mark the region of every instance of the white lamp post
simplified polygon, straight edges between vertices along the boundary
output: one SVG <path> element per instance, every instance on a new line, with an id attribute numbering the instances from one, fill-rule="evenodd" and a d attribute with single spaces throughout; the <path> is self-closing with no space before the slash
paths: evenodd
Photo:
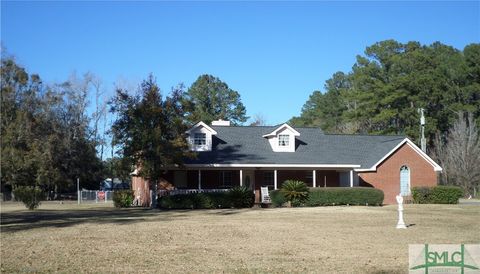
<path id="1" fill-rule="evenodd" d="M 398 222 L 396 228 L 399 229 L 405 229 L 407 228 L 404 221 L 403 216 L 403 198 L 401 195 L 397 195 L 396 198 L 398 205 Z"/>

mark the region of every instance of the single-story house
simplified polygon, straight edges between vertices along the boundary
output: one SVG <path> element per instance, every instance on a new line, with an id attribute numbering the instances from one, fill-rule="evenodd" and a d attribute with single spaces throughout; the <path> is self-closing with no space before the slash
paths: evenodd
<path id="1" fill-rule="evenodd" d="M 304 181 L 309 187 L 345 187 L 366 186 L 380 189 L 385 193 L 384 204 L 395 204 L 395 196 L 399 194 L 406 196 L 411 195 L 411 188 L 417 186 L 433 186 L 437 184 L 438 174 L 443 169 L 410 140 L 404 136 L 327 134 L 318 128 L 308 127 L 293 127 L 287 124 L 275 126 L 230 126 L 230 122 L 220 120 L 208 125 L 203 122 L 198 122 L 186 132 L 189 144 L 197 154 L 196 159 L 186 159 L 183 168 L 173 167 L 167 171 L 162 179 L 162 186 L 169 185 L 171 189 L 188 191 L 193 190 L 212 191 L 224 189 L 234 186 L 245 186 L 255 192 L 256 202 L 260 202 L 260 188 L 267 185 L 270 190 L 279 189 L 285 180 L 292 179 Z M 147 181 L 134 175 L 132 182 L 133 190 L 139 194 L 149 190 Z"/>

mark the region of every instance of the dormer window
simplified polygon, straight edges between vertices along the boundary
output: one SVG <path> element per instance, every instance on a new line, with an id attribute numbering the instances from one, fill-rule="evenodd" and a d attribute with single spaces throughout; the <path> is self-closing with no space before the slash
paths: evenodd
<path id="1" fill-rule="evenodd" d="M 218 133 L 213 129 L 204 123 L 200 121 L 191 128 L 185 132 L 188 135 L 187 140 L 190 146 L 190 149 L 194 151 L 212 151 L 212 136 Z"/>
<path id="2" fill-rule="evenodd" d="M 281 147 L 288 147 L 289 145 L 289 137 L 290 139 L 289 135 L 285 134 L 282 134 L 278 135 L 278 143 L 279 141 L 278 145 Z"/>
<path id="3" fill-rule="evenodd" d="M 296 146 L 296 137 L 300 136 L 300 133 L 293 128 L 287 124 L 283 124 L 270 133 L 263 135 L 264 138 L 267 138 L 271 147 L 274 152 L 295 152 Z"/>
<path id="4" fill-rule="evenodd" d="M 195 133 L 194 136 L 194 145 L 206 145 L 206 133 Z"/>

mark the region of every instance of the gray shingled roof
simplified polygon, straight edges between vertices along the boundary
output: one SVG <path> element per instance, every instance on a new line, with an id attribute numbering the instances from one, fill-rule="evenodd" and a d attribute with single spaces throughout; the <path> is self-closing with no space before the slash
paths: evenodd
<path id="1" fill-rule="evenodd" d="M 318 128 L 294 127 L 301 134 L 296 139 L 296 152 L 273 152 L 268 140 L 262 136 L 275 130 L 278 126 L 253 127 L 249 126 L 211 126 L 218 133 L 213 138 L 212 151 L 198 152 L 197 159 L 186 160 L 186 164 L 311 164 L 354 164 L 361 165 L 361 168 L 369 168 L 377 162 L 402 141 L 406 138 L 402 136 L 358 135 L 337 135 L 325 134 Z"/>

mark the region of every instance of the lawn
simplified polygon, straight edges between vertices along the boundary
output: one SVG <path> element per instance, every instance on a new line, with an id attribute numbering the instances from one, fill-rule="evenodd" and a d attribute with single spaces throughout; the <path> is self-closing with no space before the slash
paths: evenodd
<path id="1" fill-rule="evenodd" d="M 237 272 L 241 273 L 260 272 L 305 272 L 328 273 L 334 272 L 359 273 L 406 273 L 408 265 L 408 243 L 480 243 L 480 209 L 479 205 L 405 205 L 405 222 L 411 226 L 405 230 L 395 230 L 397 214 L 395 206 L 373 207 L 335 207 L 225 210 L 165 211 L 135 208 L 118 210 L 103 204 L 95 205 L 57 204 L 59 203 L 44 203 L 36 212 L 28 212 L 16 203 L 1 203 L 1 272 L 174 272 Z"/>

